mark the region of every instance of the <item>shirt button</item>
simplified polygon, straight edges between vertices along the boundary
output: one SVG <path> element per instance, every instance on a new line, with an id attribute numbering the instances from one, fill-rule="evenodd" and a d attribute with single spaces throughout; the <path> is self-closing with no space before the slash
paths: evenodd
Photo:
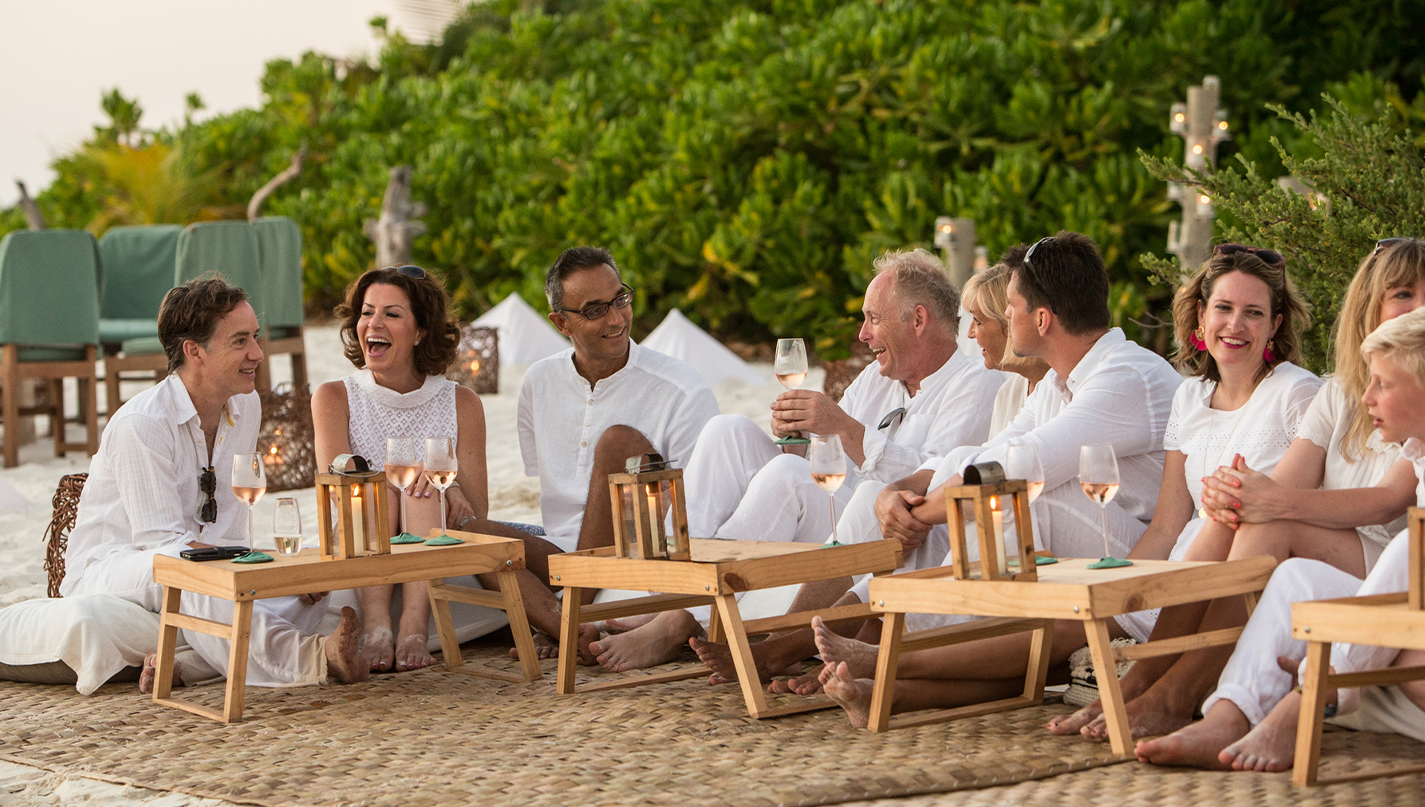
<path id="1" fill-rule="evenodd" d="M 586 421 L 585 426 L 587 427 L 591 426 L 591 422 L 590 421 Z"/>
<path id="2" fill-rule="evenodd" d="M 581 447 L 587 447 L 587 442 L 581 442 Z"/>
<path id="3" fill-rule="evenodd" d="M 588 399 L 588 403 L 592 405 L 594 403 L 594 399 L 593 398 L 589 398 L 591 399 Z"/>

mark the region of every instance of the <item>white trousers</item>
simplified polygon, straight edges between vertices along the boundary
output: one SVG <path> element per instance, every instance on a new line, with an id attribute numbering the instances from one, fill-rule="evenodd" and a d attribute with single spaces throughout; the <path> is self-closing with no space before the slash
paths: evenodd
<path id="1" fill-rule="evenodd" d="M 809 462 L 801 456 L 782 453 L 769 436 L 749 418 L 739 415 L 719 415 L 708 422 L 702 430 L 684 472 L 690 535 L 726 539 L 823 543 L 829 540 L 833 524 L 829 498 L 835 498 L 837 511 L 843 510 L 859 480 L 850 467 L 846 483 L 831 497 L 812 482 Z"/>
<path id="2" fill-rule="evenodd" d="M 246 681 L 247 685 L 272 687 L 326 683 L 325 637 L 314 634 L 325 612 L 325 604 L 305 605 L 295 596 L 254 601 Z M 146 551 L 120 549 L 87 565 L 71 595 L 106 593 L 118 596 L 156 613 L 161 610 L 163 587 L 153 582 L 153 558 L 159 554 L 177 557 L 183 546 L 175 545 Z M 202 633 L 183 631 L 185 640 L 209 666 L 220 673 L 227 674 L 230 641 Z M 182 612 L 214 621 L 231 623 L 234 605 L 231 601 L 185 592 L 182 597 Z"/>
<path id="3" fill-rule="evenodd" d="M 1291 607 L 1294 602 L 1399 592 L 1408 589 L 1408 532 L 1402 532 L 1389 544 L 1364 582 L 1324 562 L 1292 558 L 1277 566 L 1219 681 L 1217 689 L 1203 705 L 1204 715 L 1219 699 L 1231 701 L 1256 726 L 1293 687 L 1292 675 L 1279 669 L 1278 656 L 1305 662 L 1306 644 L 1291 637 Z M 1425 715 L 1400 693 L 1398 686 L 1364 688 L 1358 700 L 1352 690 L 1341 690 L 1341 717 L 1332 720 L 1348 727 L 1379 731 L 1394 731 L 1425 741 Z M 1390 667 L 1400 651 L 1394 648 L 1344 644 L 1334 644 L 1330 664 L 1338 674 Z"/>

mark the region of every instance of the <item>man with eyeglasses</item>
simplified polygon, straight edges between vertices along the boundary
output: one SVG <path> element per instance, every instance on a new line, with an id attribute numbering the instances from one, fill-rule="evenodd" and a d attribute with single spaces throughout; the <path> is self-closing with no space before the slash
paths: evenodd
<path id="1" fill-rule="evenodd" d="M 244 507 L 231 490 L 233 455 L 254 452 L 261 421 L 260 401 L 254 390 L 256 370 L 264 356 L 258 344 L 258 320 L 245 292 L 216 277 L 203 277 L 169 291 L 161 303 L 157 327 L 168 361 L 169 376 L 112 413 L 90 468 L 66 551 L 66 576 L 60 590 L 65 598 L 94 594 L 115 595 L 158 613 L 164 590 L 152 580 L 155 555 L 177 557 L 186 549 L 249 544 Z M 352 609 L 344 609 L 342 625 L 329 638 L 313 635 L 325 612 L 322 594 L 257 600 L 254 609 L 247 682 L 261 687 L 324 682 L 330 677 L 347 683 L 367 677 L 356 650 L 361 627 Z M 230 658 L 227 640 L 191 632 L 186 635 L 197 656 L 188 656 L 189 664 L 221 674 Z M 183 612 L 222 622 L 231 622 L 232 602 L 184 592 Z M 153 655 L 148 656 L 140 686 L 145 692 L 152 685 Z M 176 685 L 184 683 L 182 669 L 175 668 Z"/>
<path id="2" fill-rule="evenodd" d="M 609 473 L 622 472 L 629 457 L 655 452 L 677 467 L 685 463 L 703 426 L 718 413 L 717 401 L 696 370 L 680 360 L 634 344 L 630 337 L 633 290 L 623 282 L 613 256 L 602 247 L 580 246 L 565 250 L 548 271 L 545 288 L 551 311 L 549 319 L 574 347 L 535 363 L 527 370 L 518 403 L 517 424 L 526 475 L 540 478 L 540 503 L 544 536 L 528 535 L 484 519 L 474 519 L 468 529 L 524 539 L 527 568 L 519 573 L 521 594 L 531 624 L 540 632 L 536 643 L 542 658 L 557 653 L 550 637 L 559 636 L 561 606 L 549 584 L 548 555 L 613 545 L 613 526 L 607 479 Z M 581 663 L 592 664 L 600 654 L 598 627 L 589 623 L 580 627 L 578 653 Z M 597 592 L 585 589 L 586 602 Z"/>

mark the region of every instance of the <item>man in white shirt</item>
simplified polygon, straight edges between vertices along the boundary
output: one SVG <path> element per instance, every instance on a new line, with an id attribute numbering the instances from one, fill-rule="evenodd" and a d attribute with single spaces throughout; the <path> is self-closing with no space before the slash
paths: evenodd
<path id="1" fill-rule="evenodd" d="M 258 322 L 245 292 L 215 278 L 203 278 L 171 290 L 163 299 L 158 319 L 159 335 L 168 359 L 169 375 L 163 382 L 133 398 L 110 418 L 81 497 L 75 526 L 67 545 L 64 597 L 107 592 L 158 612 L 163 588 L 153 582 L 153 558 L 159 554 L 177 558 L 182 550 L 220 545 L 249 545 L 244 508 L 231 491 L 233 455 L 254 452 L 261 419 L 260 403 L 254 389 L 255 371 L 263 355 L 258 343 Z M 330 677 L 349 683 L 367 677 L 355 647 L 361 630 L 353 609 L 344 609 L 342 625 L 329 637 L 312 635 L 326 610 L 317 603 L 325 594 L 258 600 L 254 605 L 247 683 L 271 686 L 324 682 Z M 232 602 L 185 592 L 183 612 L 218 621 L 231 621 Z M 191 632 L 187 637 L 194 649 L 214 670 L 225 671 L 229 657 L 227 640 Z M 149 658 L 140 688 L 151 687 L 153 656 Z"/>
<path id="2" fill-rule="evenodd" d="M 608 494 L 608 474 L 624 471 L 627 458 L 655 452 L 676 465 L 685 463 L 703 426 L 718 412 L 716 400 L 695 369 L 681 361 L 631 343 L 632 289 L 622 282 L 612 255 L 602 248 L 582 246 L 565 250 L 549 270 L 546 282 L 550 321 L 573 342 L 573 348 L 537 362 L 528 369 L 519 398 L 517 422 L 526 475 L 540 477 L 542 519 L 545 536 L 533 536 L 485 519 L 473 519 L 470 530 L 519 537 L 525 542 L 527 568 L 519 573 L 521 595 L 531 624 L 544 634 L 536 643 L 543 658 L 556 652 L 549 638 L 559 634 L 561 607 L 549 583 L 548 555 L 613 545 L 612 507 Z M 597 626 L 581 625 L 578 652 L 581 663 L 592 664 L 601 653 Z M 498 581 L 481 577 L 482 584 L 493 589 Z M 597 592 L 585 589 L 586 602 Z"/>
<path id="3" fill-rule="evenodd" d="M 853 541 L 893 536 L 905 546 L 908 569 L 948 563 L 944 541 L 928 541 L 933 529 L 945 530 L 946 512 L 942 486 L 961 484 L 961 473 L 972 464 L 994 460 L 1004 465 L 1008 445 L 1027 443 L 1036 445 L 1045 473 L 1045 489 L 1034 505 L 1036 543 L 1064 557 L 1100 557 L 1104 551 L 1098 505 L 1085 497 L 1077 481 L 1080 446 L 1105 442 L 1115 448 L 1122 487 L 1107 509 L 1113 555 L 1125 557 L 1151 521 L 1161 480 L 1164 455 L 1162 439 L 1180 377 L 1164 359 L 1125 339 L 1121 330 L 1110 327 L 1107 275 L 1094 243 L 1082 234 L 1062 232 L 1037 242 L 1015 270 L 1008 288 L 1010 337 L 1016 354 L 1044 359 L 1051 368 L 1010 426 L 983 445 L 963 447 L 926 462 L 919 471 L 881 490 L 875 505 L 878 527 L 868 535 L 847 535 Z M 812 654 L 811 636 L 805 631 L 765 642 L 758 665 L 766 675 Z M 795 609 L 818 608 L 836 601 L 836 588 L 829 583 L 818 590 L 802 587 Z M 864 583 L 846 594 L 845 602 L 865 601 Z M 710 654 L 705 659 L 723 677 L 720 658 Z M 853 678 L 864 677 L 860 668 L 851 670 Z"/>
<path id="4" fill-rule="evenodd" d="M 777 436 L 838 435 L 851 466 L 844 484 L 833 494 L 841 511 L 864 479 L 887 484 L 905 477 L 927 460 L 964 445 L 978 445 L 986 440 L 995 397 L 1005 376 L 957 350 L 959 296 L 938 258 L 923 249 L 889 252 L 875 260 L 875 273 L 863 301 L 864 322 L 859 335 L 877 357 L 847 389 L 839 405 L 821 392 L 797 389 L 782 393 L 772 405 L 771 429 Z M 715 417 L 703 432 L 687 468 L 689 529 L 697 537 L 822 543 L 828 540 L 833 526 L 825 492 L 813 484 L 804 446 L 777 446 L 752 420 L 738 414 Z"/>

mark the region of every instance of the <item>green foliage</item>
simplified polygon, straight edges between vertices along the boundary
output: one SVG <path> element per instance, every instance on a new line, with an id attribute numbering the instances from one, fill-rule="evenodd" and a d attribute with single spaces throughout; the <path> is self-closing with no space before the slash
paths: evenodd
<path id="1" fill-rule="evenodd" d="M 263 105 L 146 136 L 181 148 L 193 172 L 219 171 L 223 204 L 241 205 L 306 142 L 310 152 L 305 172 L 270 199 L 266 212 L 293 216 L 303 227 L 307 289 L 313 305 L 328 308 L 374 257 L 361 223 L 377 214 L 391 165 L 414 166 L 413 197 L 430 205 L 428 234 L 416 240 L 414 260 L 443 272 L 463 312 L 476 313 L 515 291 L 540 301 L 543 273 L 561 249 L 580 242 L 608 245 L 635 287 L 639 327 L 650 327 L 675 305 L 722 336 L 762 341 L 781 334 L 809 337 L 826 359 L 846 355 L 873 259 L 887 249 L 927 245 L 936 215 L 971 216 L 991 254 L 1062 228 L 1086 231 L 1100 242 L 1114 282 L 1115 316 L 1136 336 L 1135 320 L 1163 307 L 1166 289 L 1148 285 L 1137 255 L 1162 246 L 1173 209 L 1136 152 L 1165 156 L 1182 147 L 1167 131 L 1168 106 L 1207 74 L 1219 74 L 1241 152 L 1265 167 L 1279 159 L 1271 137 L 1296 150 L 1295 130 L 1263 110 L 1268 101 L 1304 113 L 1328 84 L 1359 70 L 1417 87 L 1425 10 L 1393 0 L 1181 0 L 1152 4 L 1115 0 L 917 2 L 911 0 L 493 0 L 471 6 L 435 46 L 416 46 L 375 20 L 384 44 L 376 59 L 347 63 L 316 54 L 270 63 L 262 80 Z M 109 210 L 104 182 L 74 156 L 58 162 L 60 179 L 38 198 L 54 226 L 86 226 Z"/>
<path id="2" fill-rule="evenodd" d="M 1188 172 L 1168 161 L 1145 156 L 1144 161 L 1155 177 L 1188 183 L 1210 195 L 1224 219 L 1220 240 L 1270 247 L 1285 255 L 1294 281 L 1312 305 L 1315 321 L 1304 345 L 1307 366 L 1317 372 L 1329 371 L 1332 357 L 1331 334 L 1344 290 L 1359 265 L 1380 238 L 1421 235 L 1425 229 L 1425 134 L 1410 127 L 1425 119 L 1425 94 L 1417 95 L 1413 103 L 1405 103 L 1393 85 L 1363 75 L 1339 88 L 1346 101 L 1326 95 L 1327 113 L 1306 116 L 1273 106 L 1279 117 L 1303 135 L 1312 148 L 1299 150 L 1313 156 L 1297 156 L 1278 140 L 1272 140 L 1284 169 L 1315 191 L 1310 197 L 1284 189 L 1245 158 L 1234 167 L 1207 174 Z M 1144 262 L 1164 280 L 1174 280 L 1184 269 L 1174 261 L 1148 261 Z"/>

